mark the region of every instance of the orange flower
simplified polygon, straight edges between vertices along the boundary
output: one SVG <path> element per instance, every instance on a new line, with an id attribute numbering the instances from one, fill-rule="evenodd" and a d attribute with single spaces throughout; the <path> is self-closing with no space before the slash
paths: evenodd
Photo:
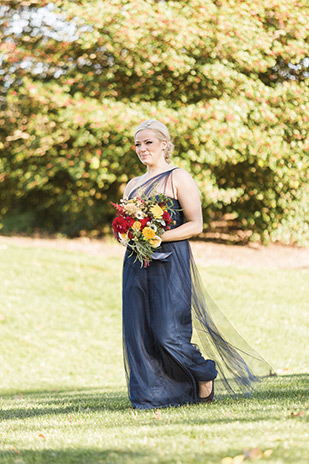
<path id="1" fill-rule="evenodd" d="M 135 221 L 131 227 L 133 228 L 131 229 L 134 229 L 139 230 L 141 226 L 141 222 L 137 221 Z"/>
<path id="2" fill-rule="evenodd" d="M 143 230 L 143 234 L 146 239 L 150 239 L 154 238 L 155 234 L 155 232 L 152 228 L 148 227 L 145 227 Z"/>

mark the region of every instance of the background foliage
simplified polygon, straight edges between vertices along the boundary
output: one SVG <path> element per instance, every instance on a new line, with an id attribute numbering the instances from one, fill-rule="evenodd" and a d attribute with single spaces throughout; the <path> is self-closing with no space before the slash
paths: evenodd
<path id="1" fill-rule="evenodd" d="M 119 198 L 128 179 L 144 172 L 132 149 L 134 128 L 144 119 L 155 118 L 167 124 L 176 145 L 174 163 L 192 173 L 201 190 L 205 223 L 229 213 L 249 239 L 304 244 L 309 244 L 308 138 L 309 90 L 306 80 L 309 66 L 307 0 L 245 0 L 211 0 L 171 1 L 140 0 L 43 1 L 1 1 L 1 67 L 0 76 L 1 98 L 0 123 L 0 208 L 2 233 L 16 230 L 31 232 L 36 228 L 73 235 L 86 231 L 104 232 L 114 213 L 108 202 Z"/>

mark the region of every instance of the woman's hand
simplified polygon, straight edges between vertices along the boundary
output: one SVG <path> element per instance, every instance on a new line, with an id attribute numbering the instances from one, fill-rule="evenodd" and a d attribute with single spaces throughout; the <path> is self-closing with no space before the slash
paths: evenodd
<path id="1" fill-rule="evenodd" d="M 182 169 L 177 169 L 172 173 L 173 177 L 173 182 L 177 192 L 177 196 L 187 222 L 174 229 L 164 232 L 161 238 L 163 242 L 172 241 L 184 240 L 201 233 L 203 229 L 203 221 L 199 190 L 195 182 L 189 173 Z"/>

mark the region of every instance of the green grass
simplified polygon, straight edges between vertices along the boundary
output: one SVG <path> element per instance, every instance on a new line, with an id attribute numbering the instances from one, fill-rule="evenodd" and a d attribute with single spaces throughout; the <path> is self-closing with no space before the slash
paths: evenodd
<path id="1" fill-rule="evenodd" d="M 278 270 L 199 266 L 208 291 L 240 332 L 270 363 L 280 375 L 266 379 L 250 399 L 220 399 L 211 404 L 162 409 L 159 416 L 153 411 L 132 411 L 127 396 L 122 361 L 121 308 L 121 285 L 122 261 L 116 257 L 92 256 L 80 253 L 39 248 L 25 248 L 1 243 L 0 278 L 1 297 L 0 320 L 0 444 L 0 463 L 52 463 L 58 464 L 127 463 L 221 463 L 222 458 L 243 455 L 245 449 L 274 450 L 269 458 L 261 457 L 259 463 L 308 463 L 307 447 L 308 355 L 306 351 L 308 328 L 306 309 L 309 298 L 309 270 Z"/>

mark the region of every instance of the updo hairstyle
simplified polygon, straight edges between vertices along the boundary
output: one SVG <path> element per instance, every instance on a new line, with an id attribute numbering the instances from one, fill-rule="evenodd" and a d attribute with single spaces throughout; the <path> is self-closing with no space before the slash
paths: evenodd
<path id="1" fill-rule="evenodd" d="M 169 163 L 174 147 L 174 145 L 171 140 L 169 132 L 167 128 L 164 124 L 159 121 L 154 119 L 150 119 L 142 122 L 138 127 L 135 132 L 134 139 L 136 138 L 137 133 L 143 130 L 148 129 L 152 130 L 156 135 L 157 138 L 161 141 L 167 141 L 167 145 L 164 151 L 165 162 Z"/>

